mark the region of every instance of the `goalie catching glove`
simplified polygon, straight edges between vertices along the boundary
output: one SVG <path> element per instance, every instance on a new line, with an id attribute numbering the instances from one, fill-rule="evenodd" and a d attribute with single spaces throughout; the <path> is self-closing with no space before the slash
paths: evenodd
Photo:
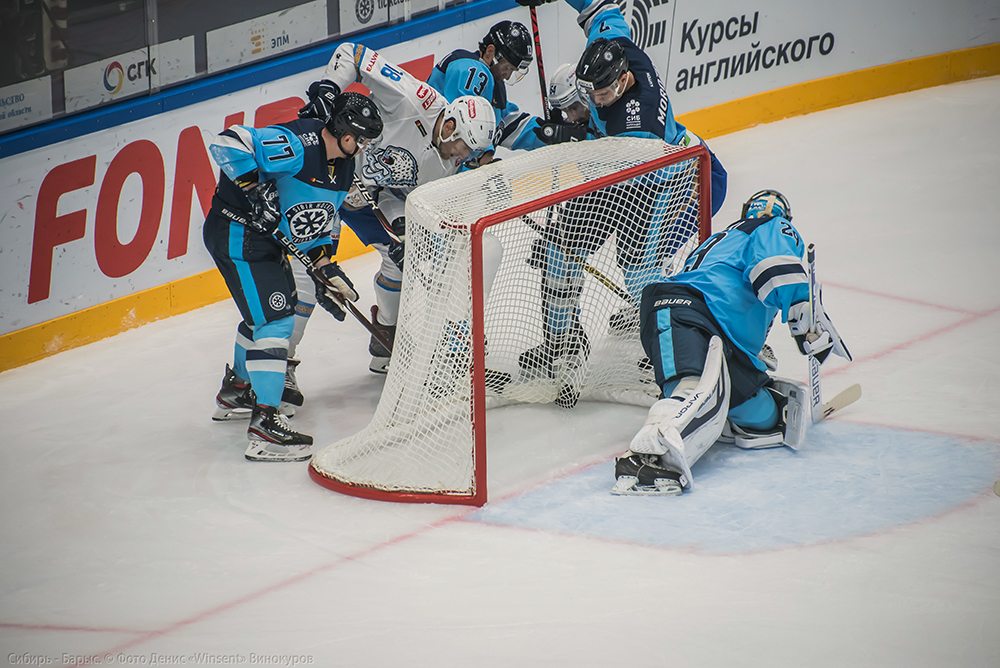
<path id="1" fill-rule="evenodd" d="M 278 228 L 282 215 L 275 179 L 271 179 L 250 188 L 245 192 L 251 206 L 251 217 L 244 223 L 249 227 L 263 234 L 270 235 Z"/>
<path id="2" fill-rule="evenodd" d="M 311 83 L 307 91 L 309 102 L 298 111 L 299 118 L 314 118 L 328 124 L 332 116 L 335 98 L 341 94 L 339 86 L 331 81 L 325 79 Z"/>
<path id="3" fill-rule="evenodd" d="M 821 296 L 816 305 L 815 325 L 810 329 L 810 310 L 808 301 L 798 302 L 789 308 L 787 322 L 791 334 L 795 340 L 801 353 L 813 356 L 822 364 L 831 352 L 849 361 L 853 358 L 822 306 Z"/>
<path id="4" fill-rule="evenodd" d="M 316 268 L 311 275 L 316 286 L 316 295 L 317 303 L 330 313 L 339 321 L 343 321 L 346 316 L 346 309 L 339 304 L 341 300 L 357 301 L 360 297 L 355 290 L 353 284 L 336 262 L 331 262 Z"/>

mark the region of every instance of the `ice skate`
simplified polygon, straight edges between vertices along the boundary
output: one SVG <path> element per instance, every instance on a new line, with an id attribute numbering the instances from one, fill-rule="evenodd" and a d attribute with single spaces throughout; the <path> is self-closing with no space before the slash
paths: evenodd
<path id="1" fill-rule="evenodd" d="M 216 421 L 225 421 L 249 418 L 256 404 L 256 396 L 249 382 L 242 382 L 236 375 L 232 368 L 227 364 L 222 386 L 216 398 L 217 407 L 212 419 Z"/>
<path id="2" fill-rule="evenodd" d="M 656 455 L 638 454 L 628 451 L 617 458 L 615 468 L 616 482 L 610 493 L 616 495 L 680 495 L 686 483 L 683 474 L 665 467 Z"/>
<path id="3" fill-rule="evenodd" d="M 372 356 L 369 368 L 373 373 L 387 374 L 388 368 L 391 356 L 391 350 L 387 349 L 373 334 L 370 339 L 369 352 Z M 376 329 L 388 340 L 390 344 L 394 343 L 396 329 L 396 325 L 385 325 L 379 322 L 377 317 L 378 309 L 377 305 L 373 305 L 371 311 L 372 316 L 371 320 Z"/>
<path id="4" fill-rule="evenodd" d="M 274 407 L 258 405 L 254 408 L 247 434 L 250 442 L 245 454 L 246 459 L 254 461 L 302 461 L 311 458 L 312 437 L 292 430 L 284 416 Z"/>
<path id="5" fill-rule="evenodd" d="M 295 375 L 296 367 L 300 364 L 300 360 L 289 358 L 287 362 L 284 389 L 282 394 L 281 403 L 279 410 L 283 414 L 290 417 L 294 415 L 297 407 L 301 407 L 304 401 L 304 397 L 299 389 Z"/>

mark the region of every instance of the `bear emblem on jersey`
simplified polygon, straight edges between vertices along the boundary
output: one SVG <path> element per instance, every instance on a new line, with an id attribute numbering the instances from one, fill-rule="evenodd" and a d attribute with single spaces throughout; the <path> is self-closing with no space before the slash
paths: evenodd
<path id="1" fill-rule="evenodd" d="M 366 162 L 363 168 L 363 176 L 383 187 L 415 187 L 417 183 L 418 163 L 412 154 L 405 149 L 394 146 L 389 146 L 385 148 L 366 153 Z"/>
<path id="2" fill-rule="evenodd" d="M 336 209 L 331 202 L 304 202 L 291 207 L 286 213 L 292 238 L 295 242 L 304 242 L 313 240 L 331 231 L 332 222 L 335 218 Z"/>

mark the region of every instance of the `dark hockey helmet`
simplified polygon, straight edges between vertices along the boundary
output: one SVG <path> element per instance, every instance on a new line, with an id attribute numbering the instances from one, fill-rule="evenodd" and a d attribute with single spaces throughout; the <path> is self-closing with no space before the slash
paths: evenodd
<path id="1" fill-rule="evenodd" d="M 522 23 L 505 20 L 494 25 L 480 43 L 479 48 L 481 54 L 490 44 L 495 47 L 496 58 L 502 58 L 514 67 L 515 71 L 510 80 L 511 84 L 517 83 L 524 77 L 533 60 L 533 50 L 527 29 Z"/>
<path id="2" fill-rule="evenodd" d="M 345 92 L 336 97 L 332 105 L 330 119 L 327 123 L 327 127 L 333 136 L 339 139 L 345 134 L 352 134 L 359 143 L 377 138 L 383 131 L 383 123 L 380 113 L 374 102 L 367 97 L 355 92 Z"/>
<path id="3" fill-rule="evenodd" d="M 620 43 L 603 38 L 597 38 L 587 46 L 576 67 L 576 77 L 578 85 L 586 91 L 591 92 L 609 87 L 615 84 L 628 69 L 628 61 L 623 47 Z"/>
<path id="4" fill-rule="evenodd" d="M 767 216 L 780 216 L 790 221 L 792 217 L 790 206 L 786 197 L 776 190 L 765 189 L 754 194 L 745 202 L 742 209 L 741 218 L 759 218 Z"/>

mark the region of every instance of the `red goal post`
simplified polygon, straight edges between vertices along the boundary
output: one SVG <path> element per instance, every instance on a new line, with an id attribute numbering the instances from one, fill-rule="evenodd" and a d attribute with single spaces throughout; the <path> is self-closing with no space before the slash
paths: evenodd
<path id="1" fill-rule="evenodd" d="M 514 403 L 561 401 L 566 391 L 575 398 L 652 405 L 658 392 L 639 341 L 637 307 L 642 285 L 678 271 L 689 253 L 710 235 L 710 158 L 704 146 L 681 148 L 651 139 L 617 137 L 550 146 L 419 187 L 407 198 L 407 244 L 399 322 L 388 376 L 376 411 L 368 427 L 317 452 L 309 466 L 310 476 L 321 485 L 346 494 L 379 500 L 483 505 L 487 499 L 486 464 L 486 409 Z M 532 351 L 544 351 L 540 368 L 530 364 Z M 582 339 L 586 344 L 574 346 L 564 342 Z"/>

